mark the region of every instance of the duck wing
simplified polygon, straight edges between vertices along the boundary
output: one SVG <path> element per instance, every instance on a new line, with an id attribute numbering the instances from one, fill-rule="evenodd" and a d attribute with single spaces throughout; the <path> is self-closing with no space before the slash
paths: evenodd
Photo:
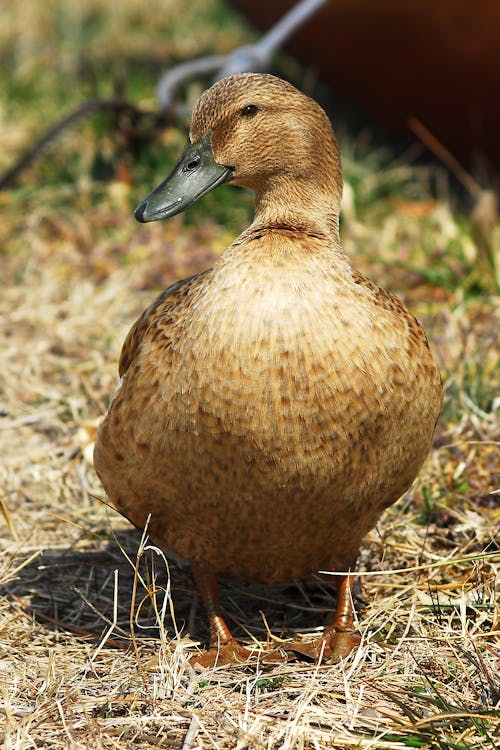
<path id="1" fill-rule="evenodd" d="M 119 363 L 119 376 L 123 377 L 135 359 L 142 342 L 150 327 L 159 316 L 164 314 L 169 308 L 173 308 L 184 298 L 186 293 L 204 276 L 208 273 L 208 270 L 174 282 L 165 289 L 144 311 L 136 321 L 127 335 L 122 348 Z"/>

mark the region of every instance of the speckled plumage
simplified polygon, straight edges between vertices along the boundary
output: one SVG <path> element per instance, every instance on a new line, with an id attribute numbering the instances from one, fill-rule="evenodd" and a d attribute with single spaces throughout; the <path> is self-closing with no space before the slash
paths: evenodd
<path id="1" fill-rule="evenodd" d="M 149 533 L 165 550 L 223 577 L 265 582 L 280 581 L 324 570 L 352 569 L 362 540 L 386 507 L 395 502 L 412 483 L 429 449 L 442 400 L 441 382 L 423 330 L 397 297 L 375 286 L 351 267 L 338 238 L 338 219 L 341 191 L 340 160 L 329 121 L 319 106 L 286 83 L 269 76 L 252 74 L 224 79 L 203 95 L 193 114 L 191 138 L 195 141 L 211 130 L 213 154 L 218 163 L 235 165 L 234 182 L 253 188 L 256 194 L 256 219 L 208 271 L 172 285 L 142 314 L 126 338 L 120 362 L 121 384 L 100 427 L 95 452 L 95 465 L 111 502 L 140 529 L 150 514 Z M 258 115 L 248 120 L 237 116 L 248 102 L 259 106 Z"/>

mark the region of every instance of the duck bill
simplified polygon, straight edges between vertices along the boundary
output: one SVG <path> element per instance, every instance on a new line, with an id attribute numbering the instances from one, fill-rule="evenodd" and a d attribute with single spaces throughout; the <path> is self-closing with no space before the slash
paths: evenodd
<path id="1" fill-rule="evenodd" d="M 135 216 L 137 220 L 144 223 L 166 218 L 173 216 L 181 212 L 215 187 L 232 179 L 233 175 L 233 168 L 219 164 L 214 160 L 209 132 L 194 144 L 189 144 L 183 153 L 169 176 L 152 192 L 142 201 L 135 211 Z"/>

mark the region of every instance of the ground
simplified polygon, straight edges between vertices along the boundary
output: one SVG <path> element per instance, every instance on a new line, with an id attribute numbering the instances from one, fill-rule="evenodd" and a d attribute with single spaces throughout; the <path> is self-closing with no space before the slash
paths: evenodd
<path id="1" fill-rule="evenodd" d="M 157 292 L 173 280 L 209 266 L 248 220 L 252 196 L 226 186 L 208 196 L 186 216 L 143 227 L 133 220 L 133 207 L 164 175 L 185 141 L 185 130 L 176 123 L 158 131 L 152 118 L 101 113 L 75 123 L 0 193 L 1 315 L 0 424 L 2 486 L 0 540 L 0 647 L 1 723 L 7 748 L 287 748 L 495 748 L 500 740 L 500 622 L 498 583 L 500 513 L 498 499 L 499 440 L 498 261 L 500 230 L 494 219 L 483 234 L 469 196 L 462 194 L 444 166 L 414 160 L 425 149 L 380 142 L 370 131 L 353 128 L 333 107 L 345 172 L 342 237 L 353 263 L 372 279 L 400 295 L 424 324 L 444 378 L 445 402 L 432 451 L 412 489 L 388 511 L 363 544 L 357 600 L 362 646 L 340 665 L 291 663 L 270 669 L 233 667 L 196 672 L 187 659 L 208 634 L 189 572 L 170 563 L 108 505 L 92 467 L 91 450 L 97 422 L 116 386 L 118 353 L 129 326 Z M 114 87 L 139 109 L 155 113 L 154 86 L 161 71 L 180 60 L 204 53 L 226 51 L 253 37 L 242 21 L 220 2 L 154 2 L 145 15 L 142 2 L 27 2 L 1 10 L 0 133 L 0 175 L 52 124 L 87 99 L 111 97 Z M 298 582 L 270 588 L 232 583 L 222 585 L 222 604 L 236 635 L 255 646 L 320 630 L 334 606 L 332 592 L 321 582 L 313 592 Z M 307 75 L 283 59 L 286 71 L 314 95 L 326 96 Z M 192 84 L 183 94 L 194 99 L 204 85 Z"/>

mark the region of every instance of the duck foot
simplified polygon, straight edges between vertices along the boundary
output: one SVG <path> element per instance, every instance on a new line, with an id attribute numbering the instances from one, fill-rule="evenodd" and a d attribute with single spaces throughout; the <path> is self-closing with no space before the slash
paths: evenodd
<path id="1" fill-rule="evenodd" d="M 231 666 L 254 666 L 269 667 L 288 662 L 288 655 L 283 651 L 273 651 L 267 652 L 251 651 L 244 647 L 236 639 L 232 639 L 218 647 L 212 647 L 200 654 L 193 656 L 190 660 L 190 665 L 199 672 L 203 669 L 226 665 Z"/>
<path id="2" fill-rule="evenodd" d="M 323 636 L 312 641 L 308 642 L 300 642 L 296 641 L 283 646 L 286 651 L 291 651 L 299 656 L 315 662 L 320 662 L 336 663 L 345 658 L 356 648 L 361 644 L 361 637 L 353 631 L 336 631 L 328 629 Z"/>
<path id="3" fill-rule="evenodd" d="M 271 651 L 267 652 L 251 651 L 242 646 L 232 635 L 222 616 L 219 603 L 217 577 L 213 571 L 199 566 L 193 566 L 193 572 L 199 592 L 203 600 L 208 616 L 210 628 L 210 648 L 201 654 L 193 656 L 190 660 L 191 666 L 198 670 L 224 665 L 269 666 L 286 663 L 289 659 L 285 651 Z"/>
<path id="4" fill-rule="evenodd" d="M 338 576 L 336 580 L 337 596 L 337 605 L 333 620 L 321 637 L 311 642 L 293 642 L 285 646 L 286 649 L 317 663 L 321 661 L 335 663 L 347 657 L 361 643 L 361 637 L 355 632 L 353 620 L 353 608 L 351 591 L 354 585 L 354 577 L 348 573 Z M 355 559 L 349 568 L 354 570 L 355 564 Z"/>

